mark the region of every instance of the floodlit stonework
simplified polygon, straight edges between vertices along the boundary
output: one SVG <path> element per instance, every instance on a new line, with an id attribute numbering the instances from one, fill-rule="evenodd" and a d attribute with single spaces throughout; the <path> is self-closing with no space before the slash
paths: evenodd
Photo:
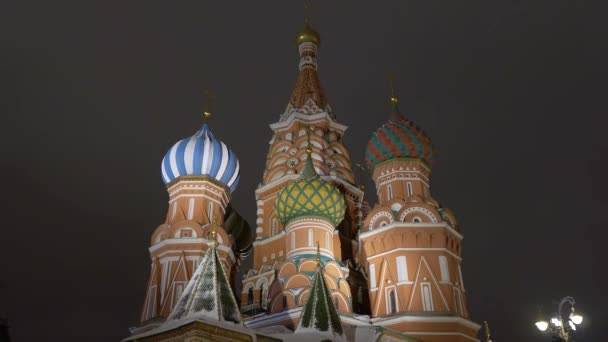
<path id="1" fill-rule="evenodd" d="M 461 266 L 463 234 L 452 211 L 431 196 L 430 184 L 434 147 L 430 137 L 400 112 L 397 98 L 393 95 L 385 124 L 372 133 L 365 154 L 367 168 L 376 186 L 377 203 L 372 206 L 367 202 L 363 188 L 356 185 L 350 153 L 342 141 L 347 127 L 337 121 L 321 86 L 317 60 L 321 37 L 306 21 L 305 29 L 298 34 L 299 74 L 286 108 L 275 123 L 270 124 L 271 133 L 264 171 L 255 193 L 257 212 L 255 225 L 250 226 L 230 205 L 232 191 L 237 187 L 241 172 L 236 154 L 225 144 L 214 136 L 206 123 L 194 135 L 175 144 L 162 161 L 161 172 L 169 194 L 169 206 L 166 219 L 152 235 L 150 249 L 151 271 L 139 325 L 131 329 L 132 335 L 127 341 L 401 341 L 477 341 L 478 324 L 470 320 Z M 241 260 L 252 256 L 253 268 L 241 270 Z"/>

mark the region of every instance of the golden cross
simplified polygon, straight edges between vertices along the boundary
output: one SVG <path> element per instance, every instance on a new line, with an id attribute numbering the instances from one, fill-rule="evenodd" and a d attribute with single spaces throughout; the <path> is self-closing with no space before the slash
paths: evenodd
<path id="1" fill-rule="evenodd" d="M 304 1 L 305 17 L 305 24 L 308 25 L 309 25 L 310 19 L 310 14 L 312 10 L 312 4 L 311 0 L 306 0 Z"/>
<path id="2" fill-rule="evenodd" d="M 310 138 L 310 134 L 313 130 L 314 132 L 314 126 L 312 126 L 309 124 L 308 124 L 305 126 L 307 131 L 307 150 L 306 148 L 307 153 L 311 154 L 312 152 L 312 148 Z"/>
<path id="3" fill-rule="evenodd" d="M 206 96 L 206 98 L 205 109 L 203 113 L 204 117 L 204 121 L 206 124 L 209 120 L 212 113 L 212 103 L 215 98 L 215 93 L 211 90 L 204 90 L 203 92 Z"/>
<path id="4" fill-rule="evenodd" d="M 388 76 L 389 80 L 391 96 L 390 97 L 391 105 L 392 103 L 394 105 L 398 103 L 398 100 L 395 94 L 394 81 L 394 77 L 395 79 L 394 73 L 390 72 Z"/>
<path id="5" fill-rule="evenodd" d="M 316 243 L 317 247 L 317 251 L 316 258 L 317 264 L 319 265 L 321 264 L 320 251 L 320 246 L 318 240 Z"/>

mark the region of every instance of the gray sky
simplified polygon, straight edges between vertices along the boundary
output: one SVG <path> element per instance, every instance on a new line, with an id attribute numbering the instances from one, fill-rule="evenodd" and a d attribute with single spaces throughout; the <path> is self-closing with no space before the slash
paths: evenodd
<path id="1" fill-rule="evenodd" d="M 194 133 L 200 127 L 204 88 L 213 88 L 217 94 L 216 114 L 211 123 L 212 132 L 237 152 L 241 165 L 241 180 L 232 204 L 253 224 L 255 220 L 254 189 L 261 179 L 271 132 L 267 125 L 279 119 L 297 75 L 298 56 L 293 37 L 303 26 L 303 4 L 298 1 L 229 2 L 191 1 L 9 1 L 0 3 L 0 107 L 4 122 L 0 127 L 3 233 L 0 242 L 0 282 L 5 300 L 0 311 L 8 313 L 13 340 L 115 341 L 128 335 L 128 328 L 138 321 L 149 271 L 148 246 L 152 231 L 165 219 L 167 195 L 160 176 L 160 161 L 171 144 Z M 321 79 L 338 121 L 349 126 L 345 139 L 353 160 L 361 163 L 369 135 L 388 118 L 388 71 L 395 72 L 401 110 L 431 135 L 438 149 L 431 182 L 433 196 L 454 210 L 464 231 L 464 278 L 470 310 L 475 321 L 489 320 L 496 341 L 545 341 L 534 329 L 537 303 L 552 311 L 551 301 L 574 295 L 585 319 L 579 341 L 605 340 L 606 296 L 598 279 L 603 272 L 597 240 L 605 241 L 608 171 L 606 129 L 606 37 L 605 12 L 585 1 L 416 1 L 315 1 L 312 26 L 323 36 L 319 58 Z"/>

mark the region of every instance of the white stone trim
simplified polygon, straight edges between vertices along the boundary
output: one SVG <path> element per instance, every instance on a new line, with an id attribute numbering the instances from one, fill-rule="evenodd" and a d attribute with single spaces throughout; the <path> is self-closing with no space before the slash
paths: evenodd
<path id="1" fill-rule="evenodd" d="M 432 223 L 409 223 L 397 221 L 388 225 L 374 230 L 361 233 L 359 237 L 360 240 L 391 229 L 396 228 L 420 228 L 424 229 L 441 228 L 445 228 L 461 240 L 463 239 L 463 236 L 459 233 L 446 222 Z"/>
<path id="2" fill-rule="evenodd" d="M 395 248 L 378 254 L 372 255 L 367 257 L 367 260 L 370 260 L 387 255 L 398 252 L 419 251 L 428 251 L 445 252 L 460 261 L 463 260 L 458 256 L 449 250 L 445 248 L 408 248 L 402 247 L 404 248 Z"/>

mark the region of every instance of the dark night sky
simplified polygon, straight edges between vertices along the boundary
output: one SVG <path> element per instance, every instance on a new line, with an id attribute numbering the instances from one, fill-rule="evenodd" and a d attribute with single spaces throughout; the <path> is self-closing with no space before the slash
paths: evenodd
<path id="1" fill-rule="evenodd" d="M 297 75 L 297 54 L 293 36 L 304 25 L 301 1 L 209 2 L 199 1 L 7 1 L 0 2 L 0 136 L 2 188 L 2 235 L 0 247 L 0 312 L 9 316 L 14 341 L 115 341 L 128 335 L 140 312 L 149 270 L 147 246 L 152 232 L 164 219 L 168 198 L 160 176 L 160 159 L 173 143 L 196 132 L 201 122 L 202 90 L 211 86 L 219 95 L 211 130 L 238 154 L 242 169 L 240 186 L 234 194 L 233 205 L 253 224 L 255 220 L 254 188 L 260 182 L 271 132 L 267 125 L 279 119 Z M 357 1 L 316 2 L 312 22 L 323 38 L 319 59 L 322 82 L 339 121 L 350 126 L 345 139 L 354 161 L 362 161 L 369 134 L 386 120 L 389 108 L 386 73 L 395 71 L 401 109 L 432 136 L 440 154 L 433 168 L 432 190 L 435 197 L 454 210 L 464 231 L 464 279 L 473 320 L 489 320 L 495 341 L 549 341 L 534 330 L 536 303 L 552 309 L 551 301 L 571 294 L 585 317 L 580 341 L 606 341 L 606 285 L 600 282 L 607 256 L 598 252 L 608 223 L 606 212 L 608 186 L 606 89 L 607 63 L 605 12 L 585 1 L 418 1 L 365 2 Z"/>

